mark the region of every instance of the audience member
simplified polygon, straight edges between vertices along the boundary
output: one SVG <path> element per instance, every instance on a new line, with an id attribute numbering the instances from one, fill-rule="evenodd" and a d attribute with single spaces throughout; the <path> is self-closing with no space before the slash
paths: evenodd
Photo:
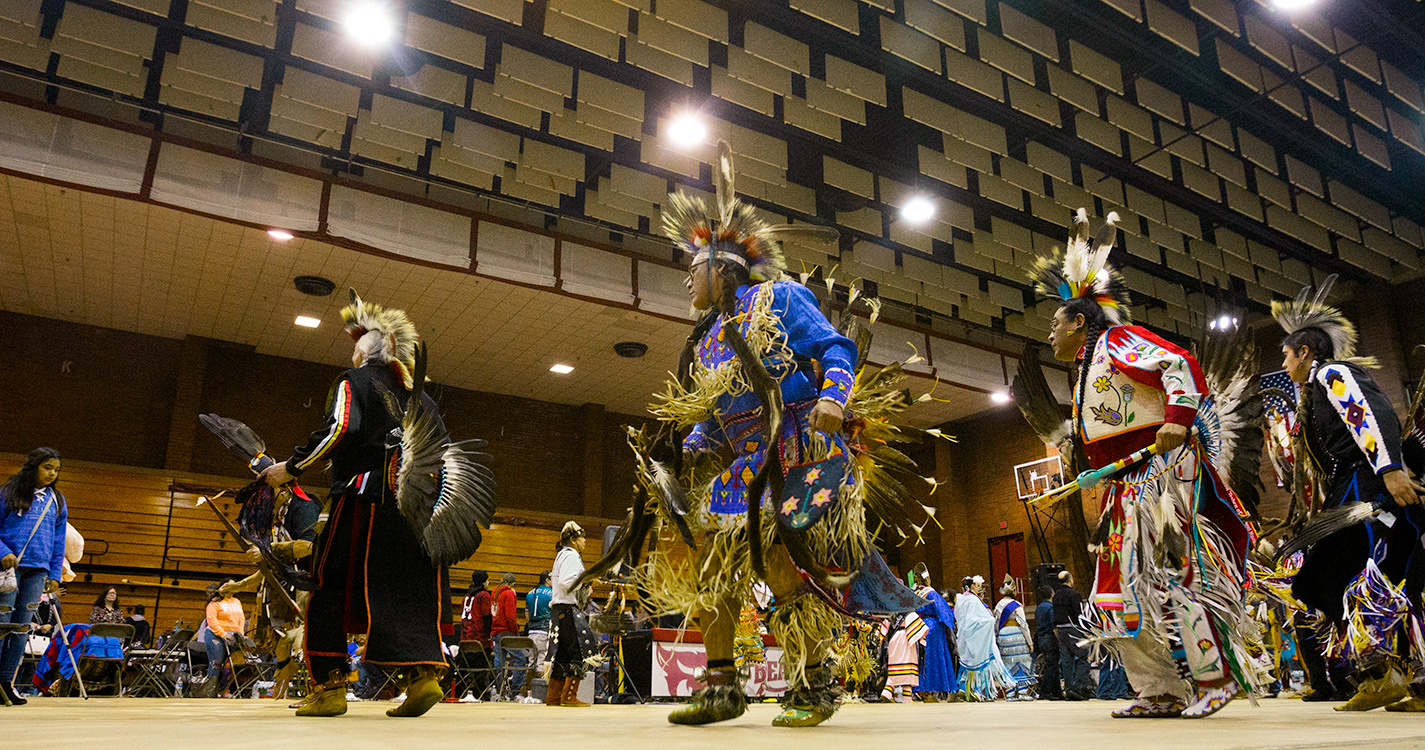
<path id="1" fill-rule="evenodd" d="M 91 610 L 90 624 L 127 624 L 128 618 L 120 605 L 117 590 L 113 587 L 109 587 L 96 599 Z"/>
<path id="2" fill-rule="evenodd" d="M 1038 697 L 1050 700 L 1063 700 L 1063 694 L 1059 664 L 1059 648 L 1054 626 L 1053 589 L 1047 585 L 1041 585 L 1036 592 L 1039 602 L 1036 607 L 1034 624 L 1035 632 L 1038 679 Z"/>
<path id="3" fill-rule="evenodd" d="M 516 578 L 514 573 L 506 572 L 493 597 L 491 629 L 491 638 L 495 645 L 494 652 L 496 670 L 503 670 L 507 660 L 512 668 L 519 668 L 527 666 L 527 656 L 523 650 L 506 651 L 501 644 L 505 638 L 519 635 L 516 606 L 517 598 L 513 588 Z M 515 674 L 511 684 L 502 685 L 501 697 L 514 699 L 517 690 L 523 685 L 523 671 Z M 505 673 L 501 671 L 501 683 L 506 681 Z"/>
<path id="4" fill-rule="evenodd" d="M 489 670 L 492 663 L 492 641 L 491 634 L 493 619 L 492 596 L 486 588 L 488 573 L 483 570 L 475 570 L 463 601 L 461 619 L 461 642 L 478 642 L 482 648 L 479 652 L 471 648 L 463 649 L 459 657 L 467 667 L 478 670 L 474 675 L 474 682 L 469 687 L 471 693 L 477 698 L 485 694 L 491 683 Z"/>
<path id="5" fill-rule="evenodd" d="M 210 600 L 207 606 L 205 620 L 208 627 L 203 638 L 208 660 L 208 680 L 204 687 L 207 697 L 216 697 L 221 694 L 223 668 L 230 653 L 240 645 L 240 638 L 245 628 L 245 617 L 241 603 L 234 595 L 222 593 L 217 585 L 209 585 Z"/>
<path id="6" fill-rule="evenodd" d="M 149 642 L 149 638 L 151 633 L 151 625 L 147 620 L 145 616 L 145 605 L 140 604 L 133 606 L 133 614 L 126 620 L 129 624 L 133 625 L 135 629 L 132 644 L 139 647 L 146 647 Z"/>
<path id="7" fill-rule="evenodd" d="M 492 596 L 486 587 L 488 580 L 488 572 L 476 569 L 472 574 L 471 584 L 467 590 L 462 609 L 462 641 L 479 641 L 488 653 L 492 647 L 492 631 L 493 611 Z"/>
<path id="8" fill-rule="evenodd" d="M 542 674 L 546 660 L 549 638 L 550 616 L 550 605 L 552 594 L 549 571 L 545 571 L 540 574 L 539 585 L 526 595 L 526 633 L 534 641 L 536 655 L 534 668 L 535 674 Z"/>
<path id="9" fill-rule="evenodd" d="M 67 506 L 56 486 L 61 464 L 59 454 L 51 449 L 41 448 L 30 453 L 19 472 L 9 477 L 0 490 L 0 579 L 10 591 L 0 594 L 0 622 L 28 624 L 37 613 L 40 601 L 58 591 L 62 578 Z M 26 648 L 28 635 L 21 631 L 0 639 L 0 684 L 15 706 L 27 702 L 17 696 L 12 685 Z"/>
<path id="10" fill-rule="evenodd" d="M 61 465 L 59 453 L 50 448 L 39 448 L 30 453 L 19 472 L 9 477 L 0 490 L 0 577 L 8 578 L 7 592 L 0 594 L 0 622 L 28 625 L 37 608 L 41 595 L 58 591 L 64 558 L 67 505 L 56 487 Z M 12 682 L 23 656 L 27 635 L 23 632 L 6 635 L 0 642 L 0 688 L 15 706 L 27 703 L 14 693 Z"/>
<path id="11" fill-rule="evenodd" d="M 1106 653 L 1098 665 L 1098 682 L 1096 696 L 1099 700 L 1130 700 L 1137 697 L 1129 685 L 1125 668 L 1112 656 Z"/>
<path id="12" fill-rule="evenodd" d="M 1088 700 L 1094 697 L 1093 687 L 1089 680 L 1088 650 L 1079 644 L 1082 634 L 1079 622 L 1083 607 L 1082 597 L 1073 587 L 1073 577 L 1067 570 L 1059 573 L 1059 583 L 1053 597 L 1053 604 L 1055 632 L 1059 647 L 1059 663 L 1064 685 L 1065 700 L 1074 701 Z"/>

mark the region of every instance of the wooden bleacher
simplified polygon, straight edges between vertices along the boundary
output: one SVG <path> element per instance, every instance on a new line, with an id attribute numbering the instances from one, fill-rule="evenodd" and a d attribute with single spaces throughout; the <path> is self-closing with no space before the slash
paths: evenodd
<path id="1" fill-rule="evenodd" d="M 87 622 L 93 601 L 110 586 L 115 586 L 124 609 L 143 603 L 155 633 L 169 631 L 179 619 L 195 627 L 201 621 L 207 600 L 203 589 L 211 582 L 244 577 L 252 572 L 239 546 L 227 537 L 211 509 L 198 506 L 198 498 L 229 490 L 216 504 L 234 521 L 238 510 L 230 495 L 245 483 L 239 478 L 167 471 L 65 460 L 58 485 L 68 504 L 69 522 L 86 538 L 85 556 L 72 566 L 78 578 L 66 584 L 62 600 L 65 624 Z M 524 621 L 524 594 L 536 585 L 539 574 L 552 566 L 559 530 L 570 517 L 526 511 L 502 512 L 488 531 L 477 555 L 451 568 L 452 612 L 458 622 L 464 592 L 474 569 L 488 570 L 492 592 L 505 572 L 515 572 L 520 622 Z M 584 555 L 587 564 L 597 558 L 604 526 L 618 521 L 574 516 L 591 538 Z M 0 454 L 0 478 L 18 470 L 24 457 L 14 454 Z M 242 594 L 251 620 L 254 595 Z M 607 592 L 596 588 L 596 598 Z"/>

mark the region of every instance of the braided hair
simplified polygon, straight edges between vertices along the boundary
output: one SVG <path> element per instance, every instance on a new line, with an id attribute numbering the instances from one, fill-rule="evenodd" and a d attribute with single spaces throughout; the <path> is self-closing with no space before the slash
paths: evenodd
<path id="1" fill-rule="evenodd" d="M 1075 298 L 1067 301 L 1060 307 L 1070 319 L 1081 314 L 1085 320 L 1085 355 L 1080 362 L 1077 377 L 1076 403 L 1082 405 L 1086 394 L 1087 374 L 1089 365 L 1093 360 L 1097 344 L 1105 331 L 1112 326 L 1102 308 L 1093 300 L 1086 298 Z M 1078 419 L 1082 420 L 1082 414 Z"/>

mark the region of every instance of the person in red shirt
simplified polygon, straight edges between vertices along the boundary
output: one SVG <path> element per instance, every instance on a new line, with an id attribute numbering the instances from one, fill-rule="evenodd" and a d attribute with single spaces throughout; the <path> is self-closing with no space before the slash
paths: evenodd
<path id="1" fill-rule="evenodd" d="M 492 650 L 492 638 L 493 610 L 491 593 L 486 588 L 489 576 L 485 570 L 475 570 L 472 574 L 471 582 L 463 602 L 461 620 L 461 642 L 478 641 L 483 647 L 483 652 L 476 652 L 472 649 L 462 649 L 460 657 L 469 666 L 483 669 L 489 665 L 489 655 Z M 470 686 L 471 692 L 478 696 L 483 695 L 489 683 L 488 672 L 477 672 L 476 684 Z"/>
<path id="2" fill-rule="evenodd" d="M 472 581 L 464 599 L 462 611 L 462 641 L 479 641 L 488 651 L 492 646 L 492 615 L 493 611 L 491 594 L 486 588 L 488 580 L 488 572 L 476 569 L 472 574 Z"/>
<path id="3" fill-rule="evenodd" d="M 501 584 L 495 592 L 492 614 L 491 636 L 495 644 L 495 669 L 500 672 L 502 684 L 508 675 L 501 670 L 506 659 L 510 660 L 511 666 L 522 671 L 514 673 L 514 684 L 506 685 L 501 692 L 503 697 L 512 698 L 522 686 L 526 664 L 526 655 L 524 651 L 506 651 L 500 644 L 506 636 L 516 636 L 520 634 L 517 621 L 517 599 L 513 586 L 515 582 L 515 574 L 507 571 L 502 578 Z"/>
<path id="4" fill-rule="evenodd" d="M 515 574 L 507 573 L 503 576 L 501 584 L 494 594 L 492 613 L 491 636 L 497 641 L 504 635 L 519 634 L 516 611 L 516 596 L 512 587 L 515 581 Z"/>

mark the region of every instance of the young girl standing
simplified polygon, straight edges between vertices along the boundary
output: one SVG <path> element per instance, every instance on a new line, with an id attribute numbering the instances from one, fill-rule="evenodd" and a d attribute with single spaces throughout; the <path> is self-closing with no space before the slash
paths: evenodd
<path id="1" fill-rule="evenodd" d="M 56 487 L 61 465 L 59 452 L 49 448 L 40 448 L 31 452 L 20 471 L 10 477 L 0 488 L 0 571 L 13 571 L 16 588 L 0 594 L 0 622 L 28 625 L 38 607 L 41 594 L 58 592 L 65 551 L 67 507 Z M 27 702 L 16 695 L 12 683 L 23 655 L 27 633 L 8 634 L 0 643 L 0 687 L 13 705 L 22 705 Z"/>

